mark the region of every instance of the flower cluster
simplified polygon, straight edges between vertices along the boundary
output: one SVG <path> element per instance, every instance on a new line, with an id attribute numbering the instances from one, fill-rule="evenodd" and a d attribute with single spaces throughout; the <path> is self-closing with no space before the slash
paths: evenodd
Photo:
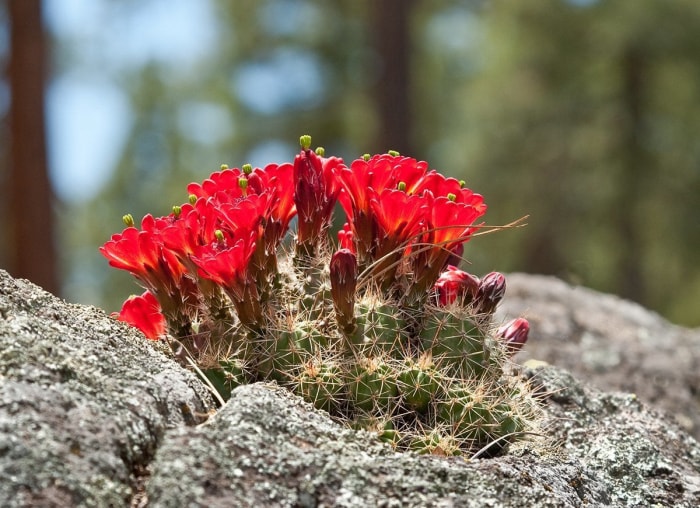
<path id="1" fill-rule="evenodd" d="M 297 216 L 296 251 L 311 257 L 318 248 L 327 248 L 334 204 L 338 201 L 348 218 L 338 235 L 338 251 L 352 256 L 353 279 L 364 271 L 382 290 L 405 293 L 420 301 L 435 284 L 442 305 L 453 301 L 458 293 L 479 291 L 478 279 L 451 266 L 479 225 L 474 223 L 487 209 L 482 196 L 465 187 L 464 183 L 429 169 L 427 163 L 393 153 L 362 157 L 346 165 L 337 157 L 326 158 L 310 149 L 310 136 L 301 137 L 302 149 L 292 163 L 271 164 L 263 168 L 229 168 L 224 166 L 203 182 L 188 185 L 189 202 L 175 207 L 167 217 L 144 216 L 139 230 L 130 216 L 125 216 L 127 228 L 99 249 L 113 267 L 130 271 L 156 300 L 171 329 L 183 334 L 202 307 L 217 308 L 220 287 L 233 304 L 238 319 L 251 328 L 262 322 L 263 305 L 278 275 L 277 252 L 293 218 Z M 155 338 L 151 322 L 153 298 L 143 301 L 144 311 L 138 314 L 132 309 L 143 300 L 128 299 L 120 316 Z M 338 300 L 338 308 L 348 307 Z"/>
<path id="2" fill-rule="evenodd" d="M 291 163 L 272 164 L 262 168 L 224 166 L 201 183 L 190 183 L 188 200 L 164 217 L 144 216 L 138 228 L 130 215 L 123 217 L 127 227 L 99 249 L 114 267 L 132 272 L 146 291 L 127 300 L 117 318 L 139 327 L 150 340 L 167 339 L 177 357 L 192 363 L 224 399 L 237 384 L 273 379 L 350 426 L 372 430 L 395 447 L 424 453 L 455 454 L 493 444 L 495 451 L 529 430 L 535 410 L 527 388 L 511 372 L 509 359 L 528 339 L 529 325 L 523 317 L 495 328 L 492 323 L 495 309 L 505 294 L 505 276 L 494 271 L 480 278 L 457 268 L 466 242 L 484 225 L 478 222 L 487 210 L 483 198 L 456 179 L 445 177 L 421 161 L 392 152 L 360 158 L 347 165 L 338 157 L 326 157 L 323 149 L 311 150 L 310 136 L 300 137 L 301 150 Z M 335 240 L 333 214 L 337 207 L 345 211 Z"/>
<path id="3" fill-rule="evenodd" d="M 398 276 L 410 274 L 409 290 L 415 294 L 421 294 L 432 285 L 453 256 L 470 237 L 477 227 L 473 223 L 487 211 L 483 197 L 466 188 L 463 181 L 445 177 L 436 171 L 428 169 L 427 163 L 392 153 L 357 159 L 348 167 L 340 167 L 336 174 L 343 191 L 338 198 L 348 219 L 341 233 L 341 244 L 360 254 L 360 266 L 370 266 L 381 287 L 387 287 L 395 283 Z"/>

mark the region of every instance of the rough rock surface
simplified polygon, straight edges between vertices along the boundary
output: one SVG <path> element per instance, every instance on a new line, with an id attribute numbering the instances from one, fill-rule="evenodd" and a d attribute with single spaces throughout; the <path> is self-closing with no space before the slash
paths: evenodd
<path id="1" fill-rule="evenodd" d="M 388 446 L 375 443 L 365 434 L 344 430 L 322 413 L 281 389 L 258 384 L 237 388 L 227 406 L 208 422 L 195 429 L 179 429 L 171 432 L 157 453 L 147 491 L 152 507 L 199 506 L 216 507 L 239 506 L 449 507 L 598 506 L 697 506 L 700 501 L 700 447 L 692 438 L 645 407 L 633 396 L 606 394 L 588 389 L 565 372 L 549 367 L 528 372 L 542 389 L 556 393 L 546 405 L 551 446 L 535 441 L 501 458 L 467 461 L 462 458 L 443 458 L 394 453 Z"/>
<path id="2" fill-rule="evenodd" d="M 700 440 L 700 329 L 688 329 L 672 325 L 660 316 L 634 303 L 584 288 L 571 286 L 553 277 L 518 274 L 509 274 L 507 295 L 499 312 L 500 316 L 516 317 L 524 314 L 531 323 L 530 339 L 524 351 L 518 355 L 517 360 L 523 362 L 529 359 L 543 360 L 568 370 L 580 379 L 590 382 L 599 389 L 635 393 L 641 400 L 661 409 L 675 418 L 676 422 Z"/>
<path id="3" fill-rule="evenodd" d="M 14 280 L 0 270 L 0 506 L 211 506 L 398 506 L 700 506 L 700 445 L 678 426 L 631 395 L 602 392 L 551 366 L 523 371 L 543 393 L 544 438 L 535 438 L 495 459 L 440 458 L 397 453 L 363 433 L 346 430 L 293 395 L 272 385 L 257 384 L 238 388 L 228 404 L 202 424 L 198 416 L 211 410 L 212 401 L 202 385 L 138 334 L 93 308 L 67 304 L 25 281 Z M 602 296 L 587 292 L 591 305 Z M 607 311 L 612 320 L 618 311 L 612 305 Z"/>
<path id="4" fill-rule="evenodd" d="M 111 319 L 98 309 L 67 304 L 26 281 L 13 279 L 0 269 L 0 506 L 127 506 L 138 489 L 141 478 L 168 428 L 196 423 L 198 413 L 205 413 L 213 406 L 209 394 L 194 376 L 156 350 L 136 331 Z"/>

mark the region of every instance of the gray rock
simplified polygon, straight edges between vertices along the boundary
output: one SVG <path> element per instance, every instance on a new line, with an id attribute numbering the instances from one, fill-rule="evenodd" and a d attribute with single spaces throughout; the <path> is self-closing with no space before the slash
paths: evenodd
<path id="1" fill-rule="evenodd" d="M 25 281 L 13 279 L 0 269 L 0 506 L 125 506 L 131 501 L 167 428 L 197 423 L 197 413 L 206 413 L 213 405 L 208 393 L 195 377 L 157 351 L 135 330 L 111 319 L 98 309 L 68 304 Z"/>
<path id="2" fill-rule="evenodd" d="M 584 288 L 571 286 L 553 277 L 519 274 L 509 274 L 507 280 L 508 284 L 507 293 L 498 315 L 503 319 L 525 315 L 531 323 L 530 339 L 525 350 L 516 357 L 521 363 L 530 359 L 538 359 L 566 369 L 578 377 L 605 391 L 623 391 L 637 394 L 641 400 L 661 409 L 675 418 L 676 422 L 696 438 L 700 440 L 700 329 L 692 330 L 673 325 L 658 315 L 634 303 Z"/>
<path id="3" fill-rule="evenodd" d="M 547 367 L 526 371 L 536 385 L 553 394 L 547 399 L 545 428 L 549 437 L 529 442 L 501 458 L 469 461 L 462 458 L 439 458 L 397 453 L 366 435 L 344 429 L 328 417 L 282 389 L 259 384 L 237 388 L 228 404 L 209 421 L 195 429 L 176 429 L 168 434 L 157 454 L 147 489 L 151 507 L 301 506 L 306 507 L 338 506 L 349 507 L 383 506 L 506 507 L 541 506 L 696 506 L 700 501 L 700 446 L 691 438 L 628 394 L 606 394 L 588 388 L 563 371 Z"/>
<path id="4" fill-rule="evenodd" d="M 24 281 L 14 280 L 0 270 L 0 506 L 142 506 L 167 507 L 294 506 L 305 507 L 340 506 L 696 506 L 700 504 L 700 446 L 680 428 L 632 395 L 601 392 L 554 367 L 527 368 L 523 373 L 543 395 L 542 435 L 511 448 L 507 454 L 491 459 L 440 458 L 398 453 L 364 433 L 347 430 L 319 411 L 277 386 L 257 384 L 238 388 L 224 407 L 204 421 L 213 404 L 203 385 L 135 331 L 111 319 L 95 308 L 67 304 Z M 611 323 L 618 312 L 613 305 L 608 310 Z M 590 292 L 590 306 L 602 296 Z"/>

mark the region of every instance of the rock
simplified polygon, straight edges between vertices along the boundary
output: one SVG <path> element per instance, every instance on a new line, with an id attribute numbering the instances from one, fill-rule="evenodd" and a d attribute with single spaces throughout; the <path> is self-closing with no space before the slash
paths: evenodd
<path id="1" fill-rule="evenodd" d="M 679 427 L 631 394 L 603 392 L 550 365 L 522 370 L 543 396 L 542 434 L 512 447 L 505 455 L 490 459 L 447 458 L 400 454 L 365 433 L 344 429 L 325 414 L 275 385 L 256 384 L 237 388 L 229 402 L 202 424 L 213 403 L 203 385 L 135 331 L 89 307 L 67 304 L 25 281 L 14 280 L 0 270 L 0 506 L 146 506 L 161 507 L 298 506 L 445 506 L 697 506 L 700 502 L 700 445 Z M 616 319 L 616 308 L 609 307 L 610 321 Z M 591 300 L 604 297 L 588 292 Z"/>
<path id="2" fill-rule="evenodd" d="M 0 269 L 0 507 L 49 506 L 127 506 L 138 489 L 141 478 L 168 428 L 196 423 L 198 413 L 206 413 L 214 404 L 208 393 L 194 376 L 156 350 L 135 330 L 111 319 L 98 309 L 66 303 L 25 281 L 13 279 Z"/>
<path id="3" fill-rule="evenodd" d="M 170 432 L 156 456 L 147 490 L 151 507 L 199 506 L 294 506 L 311 507 L 334 506 L 357 507 L 375 506 L 512 507 L 535 506 L 696 506 L 700 501 L 700 448 L 697 442 L 640 403 L 634 396 L 605 394 L 585 387 L 564 371 L 547 367 L 528 372 L 536 384 L 552 394 L 547 404 L 545 428 L 550 435 L 549 443 L 535 440 L 500 458 L 468 461 L 462 458 L 444 458 L 395 453 L 366 434 L 343 429 L 324 414 L 282 389 L 260 384 L 238 387 L 227 405 L 208 422 L 195 429 L 181 428 Z"/>
<path id="4" fill-rule="evenodd" d="M 522 362 L 532 359 L 543 360 L 566 369 L 578 377 L 605 391 L 622 391 L 634 393 L 643 401 L 661 409 L 675 418 L 676 422 L 700 440 L 700 329 L 691 330 L 671 324 L 658 315 L 634 303 L 584 288 L 571 286 L 553 277 L 519 274 L 509 274 L 507 293 L 498 314 L 504 319 L 525 315 L 531 323 L 530 339 L 525 349 L 516 359 Z"/>

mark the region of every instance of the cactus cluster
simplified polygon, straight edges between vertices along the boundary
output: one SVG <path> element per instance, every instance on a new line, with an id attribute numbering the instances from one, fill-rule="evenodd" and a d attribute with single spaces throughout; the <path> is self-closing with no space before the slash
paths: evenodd
<path id="1" fill-rule="evenodd" d="M 272 379 L 353 428 L 369 430 L 398 449 L 445 455 L 472 453 L 486 446 L 493 453 L 522 435 L 532 426 L 535 407 L 527 386 L 511 373 L 510 357 L 527 341 L 528 323 L 522 317 L 497 329 L 492 322 L 493 313 L 505 290 L 505 276 L 495 272 L 479 278 L 457 268 L 465 242 L 483 225 L 474 222 L 487 211 L 482 197 L 457 180 L 428 169 L 427 164 L 394 152 L 357 159 L 349 167 L 336 157 L 325 158 L 322 148 L 312 152 L 310 136 L 301 136 L 301 150 L 292 163 L 261 167 L 222 168 L 202 183 L 189 184 L 189 201 L 160 219 L 147 215 L 137 229 L 131 216 L 125 216 L 126 229 L 100 248 L 112 266 L 132 272 L 147 291 L 126 301 L 118 318 L 139 327 L 150 339 L 169 341 L 179 358 L 194 362 L 225 399 L 238 384 Z M 330 232 L 336 202 L 344 209 L 347 220 L 332 242 Z"/>

